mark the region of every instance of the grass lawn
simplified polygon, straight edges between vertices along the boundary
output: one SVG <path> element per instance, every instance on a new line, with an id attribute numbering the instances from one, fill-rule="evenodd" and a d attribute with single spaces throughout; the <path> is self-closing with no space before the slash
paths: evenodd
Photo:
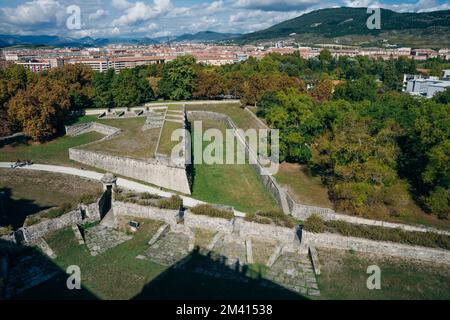
<path id="1" fill-rule="evenodd" d="M 146 260 L 136 259 L 136 256 L 142 253 L 148 246 L 148 242 L 162 223 L 151 220 L 143 220 L 132 218 L 142 223 L 139 229 L 134 235 L 133 239 L 115 247 L 98 256 L 92 257 L 85 245 L 78 245 L 75 239 L 73 232 L 70 228 L 59 231 L 46 238 L 48 243 L 58 256 L 54 261 L 56 264 L 64 270 L 70 265 L 78 265 L 81 270 L 83 287 L 95 295 L 98 299 L 129 299 L 140 293 L 146 283 L 157 276 L 167 268 Z M 61 292 L 68 291 L 63 285 Z"/>
<path id="2" fill-rule="evenodd" d="M 286 163 L 281 163 L 278 172 L 275 176 L 276 180 L 280 183 L 280 185 L 286 188 L 291 196 L 298 202 L 302 204 L 324 207 L 332 208 L 333 205 L 328 196 L 328 188 L 321 183 L 321 178 L 316 176 L 312 176 L 306 168 L 298 164 Z"/>
<path id="3" fill-rule="evenodd" d="M 91 144 L 83 148 L 86 150 L 104 152 L 119 156 L 124 156 L 142 159 L 146 159 L 154 157 L 155 150 L 160 129 L 156 128 L 142 131 L 142 127 L 145 123 L 146 119 L 145 117 L 141 117 L 137 118 L 113 119 L 107 119 L 95 120 L 96 122 L 122 129 L 120 134 L 111 139 Z"/>
<path id="4" fill-rule="evenodd" d="M 180 142 L 178 141 L 172 141 L 171 136 L 172 138 L 172 132 L 177 129 L 181 129 L 183 127 L 182 123 L 175 122 L 169 121 L 164 121 L 164 124 L 162 130 L 161 136 L 158 147 L 157 153 L 158 153 L 170 156 L 173 148 L 174 147 Z"/>
<path id="5" fill-rule="evenodd" d="M 318 252 L 321 265 L 321 275 L 317 277 L 322 299 L 446 299 L 450 299 L 450 269 L 445 265 L 400 259 L 383 257 L 340 250 L 320 249 Z M 366 281 L 369 276 L 366 272 L 369 265 L 376 265 L 380 267 L 381 273 L 381 290 L 367 290 Z"/>
<path id="6" fill-rule="evenodd" d="M 10 224 L 16 227 L 21 226 L 24 220 L 27 215 L 33 214 L 45 209 L 66 204 L 77 205 L 80 197 L 84 195 L 96 194 L 102 191 L 102 187 L 100 183 L 81 178 L 74 176 L 40 171 L 24 170 L 0 169 L 0 190 L 6 191 L 7 198 L 4 202 L 5 209 L 7 213 L 7 220 L 6 224 Z"/>
<path id="7" fill-rule="evenodd" d="M 101 139 L 104 136 L 95 132 L 88 133 L 73 137 L 67 136 L 59 137 L 51 141 L 44 143 L 15 144 L 7 145 L 0 149 L 0 161 L 14 162 L 18 159 L 24 160 L 25 159 L 31 159 L 34 163 L 47 164 L 54 164 L 74 166 L 76 162 L 70 160 L 69 157 L 68 149 L 72 147 L 78 146 Z"/>
<path id="8" fill-rule="evenodd" d="M 203 164 L 194 164 L 195 175 L 194 179 L 192 197 L 205 201 L 220 204 L 233 206 L 238 210 L 246 212 L 254 212 L 258 210 L 269 210 L 277 208 L 275 201 L 270 193 L 266 190 L 255 171 L 247 164 L 212 164 L 212 165 L 201 163 Z M 220 122 L 209 120 L 203 121 L 203 130 L 210 128 L 217 128 L 224 132 L 226 126 Z M 203 150 L 210 142 L 204 142 Z M 194 136 L 199 133 L 194 132 Z"/>
<path id="9" fill-rule="evenodd" d="M 193 105 L 186 105 L 186 111 L 193 111 L 197 110 L 204 111 L 208 111 L 226 114 L 234 121 L 238 128 L 246 130 L 250 128 L 258 129 L 263 128 L 259 122 L 255 119 L 247 112 L 245 110 L 241 109 L 239 104 L 233 103 L 226 103 L 222 104 L 213 104 L 209 105 L 205 104 Z"/>

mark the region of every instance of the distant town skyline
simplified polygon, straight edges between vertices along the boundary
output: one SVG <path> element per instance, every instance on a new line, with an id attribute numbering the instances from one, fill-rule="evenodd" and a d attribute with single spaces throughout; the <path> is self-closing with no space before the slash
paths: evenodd
<path id="1" fill-rule="evenodd" d="M 174 36 L 186 33 L 194 33 L 207 30 L 228 33 L 245 33 L 263 29 L 282 21 L 290 19 L 311 11 L 324 8 L 341 6 L 358 7 L 376 6 L 400 12 L 420 12 L 450 9 L 450 4 L 444 0 L 421 0 L 417 1 L 405 0 L 328 0 L 324 1 L 308 0 L 217 0 L 213 1 L 197 0 L 142 0 L 138 1 L 132 0 L 34 0 L 28 1 L 20 0 L 10 1 L 0 0 L 0 34 L 37 35 L 54 35 L 74 37 L 79 38 L 88 36 L 96 38 L 101 37 L 148 37 L 153 38 Z M 66 23 L 69 16 L 66 9 L 71 6 L 77 6 L 80 10 L 80 27 L 69 29 Z"/>

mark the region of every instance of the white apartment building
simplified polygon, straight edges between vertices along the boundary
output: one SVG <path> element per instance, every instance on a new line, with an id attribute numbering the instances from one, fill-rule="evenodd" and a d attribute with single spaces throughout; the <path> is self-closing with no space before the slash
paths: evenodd
<path id="1" fill-rule="evenodd" d="M 444 91 L 450 87 L 450 70 L 444 70 L 444 76 L 442 80 L 437 77 L 432 77 L 424 78 L 419 75 L 404 75 L 403 91 L 407 92 L 412 95 L 425 97 L 428 98 L 432 98 L 436 93 Z"/>

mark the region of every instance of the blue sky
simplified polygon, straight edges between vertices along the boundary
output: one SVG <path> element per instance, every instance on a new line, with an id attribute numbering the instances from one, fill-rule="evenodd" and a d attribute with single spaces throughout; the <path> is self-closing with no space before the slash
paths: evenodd
<path id="1" fill-rule="evenodd" d="M 361 7 L 378 6 L 401 12 L 410 11 L 417 12 L 450 9 L 450 1 L 440 0 L 326 0 L 322 1 L 308 0 L 149 0 L 0 0 L 0 34 L 22 34 L 33 35 L 44 34 L 77 37 L 89 36 L 96 37 L 128 36 L 141 37 L 145 36 L 152 37 L 170 36 L 208 30 L 223 32 L 244 33 L 263 29 L 280 22 L 320 8 L 343 6 Z M 71 4 L 80 7 L 81 17 L 81 29 L 70 29 L 65 26 L 68 16 L 67 9 Z"/>

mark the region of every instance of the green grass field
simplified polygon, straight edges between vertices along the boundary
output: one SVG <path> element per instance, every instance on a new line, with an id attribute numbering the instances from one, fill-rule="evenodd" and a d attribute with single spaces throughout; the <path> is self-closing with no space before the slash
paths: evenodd
<path id="1" fill-rule="evenodd" d="M 333 205 L 328 196 L 328 188 L 321 183 L 321 178 L 316 176 L 312 176 L 306 168 L 297 164 L 285 163 L 281 163 L 278 172 L 275 176 L 276 180 L 280 183 L 281 186 L 285 187 L 293 198 L 300 203 L 309 205 L 332 208 Z"/>
<path id="2" fill-rule="evenodd" d="M 51 141 L 45 143 L 13 144 L 5 146 L 0 149 L 0 161 L 14 162 L 18 159 L 24 160 L 25 159 L 31 159 L 34 163 L 49 164 L 53 164 L 73 166 L 77 164 L 70 160 L 68 150 L 69 148 L 83 145 L 100 139 L 104 136 L 96 132 L 92 132 L 73 137 L 67 136 L 58 137 Z"/>
<path id="3" fill-rule="evenodd" d="M 173 148 L 180 142 L 177 141 L 172 141 L 171 136 L 172 138 L 172 132 L 177 129 L 181 129 L 183 127 L 182 123 L 167 121 L 165 121 L 162 129 L 161 136 L 158 147 L 157 152 L 158 153 L 170 156 Z"/>
<path id="4" fill-rule="evenodd" d="M 192 194 L 193 197 L 201 200 L 214 203 L 234 206 L 238 210 L 246 212 L 254 212 L 258 210 L 270 210 L 276 208 L 276 204 L 271 194 L 266 190 L 255 171 L 247 164 L 194 164 L 195 175 Z M 216 128 L 224 132 L 226 126 L 220 122 L 209 120 L 203 121 L 203 130 L 210 128 Z M 203 151 L 209 143 L 210 142 L 203 142 Z M 195 136 L 199 134 L 194 131 L 194 144 L 196 139 Z"/>
<path id="5" fill-rule="evenodd" d="M 450 269 L 445 265 L 376 256 L 346 251 L 318 249 L 321 266 L 321 275 L 317 277 L 322 299 L 433 299 L 446 300 L 450 299 Z M 369 265 L 376 265 L 380 267 L 381 273 L 381 290 L 371 290 L 367 289 L 366 281 L 369 276 L 366 272 Z"/>
<path id="6" fill-rule="evenodd" d="M 186 111 L 208 111 L 222 113 L 227 115 L 234 121 L 238 128 L 246 130 L 252 128 L 256 129 L 263 128 L 260 123 L 244 110 L 240 108 L 239 104 L 233 103 L 226 103 L 222 104 L 212 104 L 186 105 Z"/>
<path id="7" fill-rule="evenodd" d="M 90 144 L 82 148 L 86 150 L 103 152 L 119 156 L 124 156 L 142 159 L 146 159 L 154 157 L 154 154 L 160 129 L 156 128 L 142 131 L 142 127 L 146 121 L 146 117 L 141 117 L 137 118 L 113 119 L 99 119 L 94 121 L 118 128 L 122 130 L 120 134 L 111 139 Z M 84 122 L 83 118 L 80 119 L 80 123 Z"/>

